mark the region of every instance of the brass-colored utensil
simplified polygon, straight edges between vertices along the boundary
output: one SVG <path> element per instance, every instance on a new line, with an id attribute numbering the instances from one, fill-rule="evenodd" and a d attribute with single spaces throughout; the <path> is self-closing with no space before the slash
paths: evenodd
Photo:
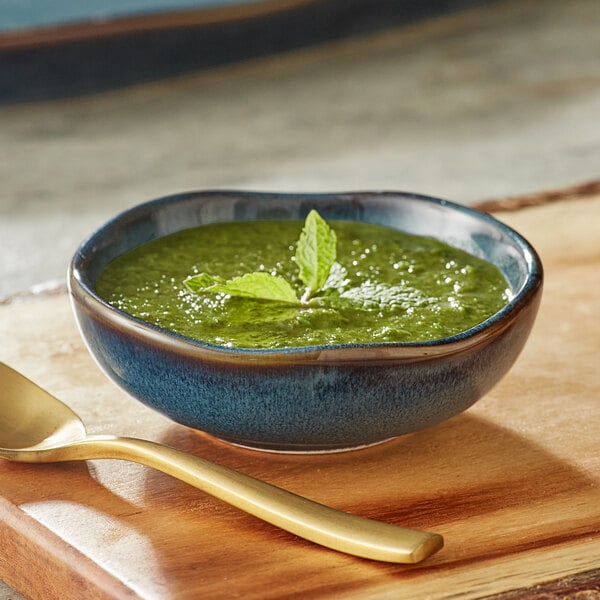
<path id="1" fill-rule="evenodd" d="M 267 483 L 203 459 L 151 441 L 106 435 L 88 435 L 82 421 L 69 407 L 16 371 L 0 362 L 0 458 L 20 462 L 56 462 L 95 459 L 121 459 L 136 462 L 160 470 L 259 518 L 301 537 L 334 550 L 374 560 L 401 563 L 418 563 L 443 547 L 443 537 L 437 534 L 399 527 L 349 514 L 312 501 Z"/>

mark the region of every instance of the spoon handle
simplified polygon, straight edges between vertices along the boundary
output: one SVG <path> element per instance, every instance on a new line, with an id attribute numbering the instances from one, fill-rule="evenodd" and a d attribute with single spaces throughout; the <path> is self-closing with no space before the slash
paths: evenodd
<path id="1" fill-rule="evenodd" d="M 164 472 L 181 480 L 250 514 L 310 541 L 335 550 L 364 558 L 397 563 L 418 563 L 443 547 L 443 539 L 441 535 L 396 526 L 346 513 L 318 503 L 275 486 L 193 455 L 153 442 L 139 439 L 93 436 L 70 447 L 71 460 L 75 451 L 79 459 L 105 458 L 122 459 L 137 462 Z"/>

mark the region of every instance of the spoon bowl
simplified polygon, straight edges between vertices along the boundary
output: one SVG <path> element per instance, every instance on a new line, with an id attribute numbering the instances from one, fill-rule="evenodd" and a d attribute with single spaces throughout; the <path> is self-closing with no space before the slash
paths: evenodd
<path id="1" fill-rule="evenodd" d="M 0 454 L 18 450 L 22 458 L 25 454 L 25 450 L 38 451 L 50 449 L 62 444 L 84 440 L 87 434 L 84 423 L 69 407 L 55 398 L 47 392 L 5 365 L 0 362 L 0 374 L 2 385 L 0 392 Z"/>
<path id="2" fill-rule="evenodd" d="M 5 364 L 0 365 L 0 458 L 18 462 L 55 462 L 109 458 L 133 461 L 162 471 L 196 487 L 240 509 L 294 534 L 329 548 L 364 558 L 397 563 L 417 563 L 430 556 L 443 546 L 443 538 L 437 534 L 399 527 L 349 514 L 312 501 L 272 485 L 190 454 L 151 441 L 107 435 L 88 435 L 83 422 L 68 406 Z"/>

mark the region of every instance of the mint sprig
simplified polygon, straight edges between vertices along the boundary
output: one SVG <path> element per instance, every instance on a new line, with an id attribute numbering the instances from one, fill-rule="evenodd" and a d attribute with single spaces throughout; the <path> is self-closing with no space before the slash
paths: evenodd
<path id="1" fill-rule="evenodd" d="M 324 285 L 329 275 L 332 266 L 336 259 L 337 247 L 337 235 L 313 208 L 307 217 L 297 245 L 295 256 L 296 263 L 299 269 L 299 277 L 306 287 L 305 291 L 301 299 L 301 304 L 306 304 Z"/>
<path id="2" fill-rule="evenodd" d="M 261 300 L 277 301 L 298 304 L 298 299 L 293 288 L 284 278 L 264 272 L 254 272 L 228 280 L 203 273 L 186 279 L 184 283 L 189 290 L 194 293 L 223 293 L 231 296 L 244 297 Z"/>
<path id="3" fill-rule="evenodd" d="M 195 294 L 210 293 L 222 293 L 230 296 L 243 297 L 261 300 L 284 302 L 299 305 L 307 305 L 314 296 L 322 289 L 326 282 L 336 259 L 337 247 L 337 235 L 313 208 L 307 216 L 298 241 L 294 258 L 299 270 L 299 278 L 306 287 L 302 297 L 298 298 L 292 285 L 286 279 L 262 271 L 247 274 L 227 280 L 221 277 L 203 273 L 189 277 L 183 282 L 189 291 Z"/>

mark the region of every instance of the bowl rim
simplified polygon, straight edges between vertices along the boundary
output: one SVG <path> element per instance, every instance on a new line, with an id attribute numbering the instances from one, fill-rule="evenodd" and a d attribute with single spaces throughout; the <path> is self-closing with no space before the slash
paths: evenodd
<path id="1" fill-rule="evenodd" d="M 456 202 L 416 193 L 399 191 L 370 191 L 315 193 L 266 192 L 229 189 L 208 189 L 170 194 L 140 203 L 116 214 L 84 239 L 75 252 L 68 266 L 67 283 L 71 302 L 80 329 L 81 325 L 78 308 L 109 325 L 129 331 L 133 336 L 188 356 L 223 363 L 335 363 L 385 361 L 412 362 L 455 353 L 484 343 L 509 328 L 523 308 L 531 303 L 541 292 L 543 281 L 543 266 L 537 251 L 522 235 L 490 214 Z M 430 203 L 463 213 L 485 222 L 509 237 L 519 249 L 527 265 L 527 274 L 521 289 L 498 311 L 473 327 L 447 337 L 421 342 L 352 343 L 329 345 L 295 346 L 283 348 L 230 348 L 213 344 L 182 335 L 142 320 L 111 305 L 98 294 L 83 267 L 86 258 L 100 239 L 118 223 L 129 220 L 158 206 L 213 196 L 257 198 L 298 199 L 312 201 L 364 199 L 368 197 L 393 198 L 404 198 Z"/>

